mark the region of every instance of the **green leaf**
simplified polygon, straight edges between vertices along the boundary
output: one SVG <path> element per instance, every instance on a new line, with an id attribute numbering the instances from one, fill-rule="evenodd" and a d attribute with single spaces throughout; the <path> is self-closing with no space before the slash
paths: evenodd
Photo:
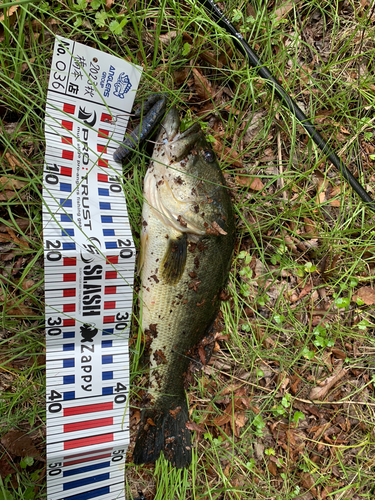
<path id="1" fill-rule="evenodd" d="M 31 457 L 24 457 L 20 462 L 21 469 L 22 468 L 27 468 L 25 467 L 29 466 L 33 465 L 34 461 L 35 460 Z"/>
<path id="2" fill-rule="evenodd" d="M 8 491 L 6 490 L 0 490 L 0 500 L 14 500 L 14 496 Z"/>
<path id="3" fill-rule="evenodd" d="M 310 360 L 313 359 L 314 355 L 315 355 L 314 351 L 309 350 L 307 346 L 305 346 L 302 350 L 302 356 Z"/>
<path id="4" fill-rule="evenodd" d="M 307 262 L 305 266 L 305 271 L 308 272 L 312 273 L 312 272 L 316 271 L 317 267 L 317 266 L 312 264 L 311 262 Z"/>
<path id="5" fill-rule="evenodd" d="M 232 23 L 236 23 L 243 19 L 242 12 L 240 9 L 234 9 L 232 10 L 231 19 Z"/>
<path id="6" fill-rule="evenodd" d="M 248 252 L 244 251 L 241 251 L 238 255 L 238 259 L 244 259 L 248 254 L 249 256 Z"/>
<path id="7" fill-rule="evenodd" d="M 77 4 L 72 7 L 76 10 L 82 10 L 82 11 L 86 9 L 87 5 L 87 0 L 77 0 Z"/>
<path id="8" fill-rule="evenodd" d="M 287 393 L 287 394 L 284 395 L 281 401 L 281 403 L 285 408 L 289 408 L 290 406 L 291 395 Z"/>
<path id="9" fill-rule="evenodd" d="M 359 325 L 357 325 L 360 330 L 364 331 L 371 325 L 369 321 L 365 320 L 361 320 L 358 324 Z"/>
<path id="10" fill-rule="evenodd" d="M 100 0 L 92 0 L 90 5 L 93 10 L 98 10 L 103 4 L 104 3 Z"/>
<path id="11" fill-rule="evenodd" d="M 284 315 L 275 314 L 273 318 L 276 323 L 279 324 L 280 324 L 286 320 L 284 319 L 286 319 Z"/>
<path id="12" fill-rule="evenodd" d="M 25 493 L 24 491 L 23 499 L 26 500 L 31 500 L 35 499 L 35 495 L 34 487 L 27 487 Z"/>
<path id="13" fill-rule="evenodd" d="M 246 461 L 246 465 L 245 463 L 247 469 L 249 470 L 253 469 L 256 463 L 254 459 L 251 458 L 247 463 Z"/>
<path id="14" fill-rule="evenodd" d="M 335 300 L 335 304 L 337 308 L 344 308 L 349 307 L 350 303 L 350 299 L 347 297 L 340 297 Z"/>
<path id="15" fill-rule="evenodd" d="M 189 54 L 191 47 L 191 46 L 188 42 L 184 43 L 182 50 L 182 56 L 187 56 Z"/>
<path id="16" fill-rule="evenodd" d="M 106 24 L 107 17 L 107 13 L 103 10 L 101 11 L 96 13 L 95 16 L 95 21 L 96 25 L 100 27 L 104 27 Z"/>
<path id="17" fill-rule="evenodd" d="M 123 18 L 120 23 L 116 20 L 112 21 L 109 25 L 109 27 L 110 31 L 116 35 L 121 35 L 124 27 L 127 23 L 128 22 L 126 18 Z"/>
<path id="18" fill-rule="evenodd" d="M 300 411 L 298 411 L 294 413 L 293 418 L 293 420 L 297 425 L 300 419 L 301 420 L 305 419 L 305 415 Z"/>
<path id="19" fill-rule="evenodd" d="M 268 456 L 275 456 L 275 450 L 272 448 L 267 448 L 269 449 L 265 449 L 264 453 Z"/>

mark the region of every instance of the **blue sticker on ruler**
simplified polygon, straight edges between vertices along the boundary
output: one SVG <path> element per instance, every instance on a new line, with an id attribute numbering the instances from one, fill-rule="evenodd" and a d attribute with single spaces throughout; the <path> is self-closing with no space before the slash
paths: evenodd
<path id="1" fill-rule="evenodd" d="M 63 399 L 66 400 L 70 400 L 75 399 L 75 391 L 69 391 L 71 392 L 67 392 L 63 393 Z"/>
<path id="2" fill-rule="evenodd" d="M 68 482 L 63 485 L 63 490 L 65 491 L 70 489 L 77 488 L 83 486 L 92 484 L 96 482 L 99 482 L 110 479 L 110 475 L 111 474 L 107 473 L 106 474 L 102 474 L 96 475 L 89 477 L 83 478 L 79 480 L 73 481 Z M 91 497 L 85 497 L 88 498 L 93 498 Z"/>
<path id="3" fill-rule="evenodd" d="M 83 493 L 67 497 L 62 500 L 90 500 L 106 494 L 110 494 L 110 487 L 108 486 L 106 487 L 100 488 L 98 489 Z"/>
<path id="4" fill-rule="evenodd" d="M 64 236 L 74 236 L 74 229 L 62 229 L 61 231 L 61 235 Z"/>
<path id="5" fill-rule="evenodd" d="M 100 202 L 99 205 L 100 209 L 103 210 L 111 210 L 111 204 L 107 202 Z"/>
<path id="6" fill-rule="evenodd" d="M 71 192 L 72 190 L 72 185 L 67 183 L 60 183 L 60 191 L 67 192 Z"/>
<path id="7" fill-rule="evenodd" d="M 75 250 L 76 248 L 76 244 L 74 243 L 63 243 L 62 246 L 63 246 L 63 250 Z"/>
<path id="8" fill-rule="evenodd" d="M 63 351 L 74 351 L 74 343 L 70 343 L 72 344 L 63 344 Z"/>
<path id="9" fill-rule="evenodd" d="M 71 359 L 64 359 L 63 362 L 63 368 L 68 368 L 73 367 L 75 366 L 75 362 L 74 358 L 69 358 Z"/>
<path id="10" fill-rule="evenodd" d="M 63 382 L 64 386 L 66 384 L 71 384 L 75 383 L 75 375 L 66 375 L 68 376 L 63 376 Z"/>
<path id="11" fill-rule="evenodd" d="M 102 394 L 103 396 L 108 395 L 112 395 L 113 393 L 113 387 L 106 387 L 102 388 Z"/>
<path id="12" fill-rule="evenodd" d="M 113 363 L 113 356 L 111 355 L 102 355 L 102 364 L 109 364 Z"/>
<path id="13" fill-rule="evenodd" d="M 115 242 L 105 242 L 105 245 L 106 249 L 112 249 L 117 248 L 117 243 Z"/>
<path id="14" fill-rule="evenodd" d="M 105 335 L 110 335 L 114 333 L 114 329 L 112 328 L 108 328 L 110 329 L 106 328 L 108 329 L 103 330 L 102 334 Z"/>
<path id="15" fill-rule="evenodd" d="M 73 214 L 61 214 L 60 217 L 61 222 L 73 222 Z"/>
<path id="16" fill-rule="evenodd" d="M 96 470 L 104 468 L 110 467 L 110 462 L 102 462 L 102 463 L 90 465 L 88 466 L 79 467 L 72 470 L 68 470 L 63 472 L 63 477 L 67 477 L 78 474 L 85 473 Z"/>
<path id="17" fill-rule="evenodd" d="M 98 188 L 98 194 L 101 196 L 109 196 L 109 189 L 102 188 Z"/>
<path id="18" fill-rule="evenodd" d="M 72 200 L 70 199 L 60 199 L 60 206 L 66 208 L 72 208 Z"/>
<path id="19" fill-rule="evenodd" d="M 72 332 L 64 332 L 63 335 L 63 339 L 73 338 L 75 337 L 75 333 L 74 331 Z"/>
<path id="20" fill-rule="evenodd" d="M 102 372 L 102 380 L 112 380 L 113 378 L 113 371 L 110 371 L 106 372 Z"/>
<path id="21" fill-rule="evenodd" d="M 111 216 L 101 216 L 101 219 L 102 223 L 113 223 L 113 220 Z"/>
<path id="22" fill-rule="evenodd" d="M 111 229 L 103 229 L 103 236 L 115 236 L 115 230 Z"/>
<path id="23" fill-rule="evenodd" d="M 112 347 L 112 340 L 103 340 L 102 343 L 102 347 L 105 348 Z"/>

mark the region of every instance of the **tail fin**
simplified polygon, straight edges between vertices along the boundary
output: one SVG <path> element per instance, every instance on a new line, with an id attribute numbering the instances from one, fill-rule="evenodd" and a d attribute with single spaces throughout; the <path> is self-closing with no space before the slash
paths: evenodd
<path id="1" fill-rule="evenodd" d="M 144 409 L 142 412 L 140 427 L 136 441 L 133 457 L 134 463 L 138 464 L 155 462 L 159 457 L 162 450 L 165 457 L 175 468 L 184 468 L 190 465 L 192 456 L 191 447 L 191 432 L 185 427 L 189 419 L 187 403 L 184 401 L 169 410 L 151 409 Z"/>

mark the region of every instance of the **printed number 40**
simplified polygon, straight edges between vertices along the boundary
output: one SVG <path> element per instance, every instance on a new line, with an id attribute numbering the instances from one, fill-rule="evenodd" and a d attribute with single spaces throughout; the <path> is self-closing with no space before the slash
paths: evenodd
<path id="1" fill-rule="evenodd" d="M 120 404 L 125 403 L 127 399 L 126 395 L 124 394 L 117 394 L 115 397 L 115 403 Z M 116 385 L 115 392 L 119 393 L 122 391 L 127 391 L 127 387 L 121 383 L 119 381 Z"/>
<path id="2" fill-rule="evenodd" d="M 57 413 L 61 411 L 62 410 L 62 406 L 61 403 L 57 402 L 52 402 L 52 403 L 48 405 L 48 411 L 51 413 Z M 58 392 L 54 390 L 51 390 L 51 392 L 48 398 L 51 401 L 53 401 L 57 399 L 61 399 L 62 397 L 62 395 Z"/>

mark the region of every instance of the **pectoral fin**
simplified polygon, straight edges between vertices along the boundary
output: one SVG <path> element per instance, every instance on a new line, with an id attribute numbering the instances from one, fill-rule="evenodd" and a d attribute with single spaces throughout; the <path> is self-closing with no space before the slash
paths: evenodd
<path id="1" fill-rule="evenodd" d="M 138 271 L 138 275 L 140 275 L 142 268 L 143 268 L 146 251 L 148 240 L 148 235 L 147 231 L 142 231 L 141 236 L 141 243 L 140 248 L 137 265 Z"/>
<path id="2" fill-rule="evenodd" d="M 159 270 L 161 278 L 169 285 L 175 285 L 180 280 L 185 268 L 187 253 L 187 240 L 186 233 L 181 233 L 177 236 L 170 237 L 168 241 L 168 247 Z"/>

